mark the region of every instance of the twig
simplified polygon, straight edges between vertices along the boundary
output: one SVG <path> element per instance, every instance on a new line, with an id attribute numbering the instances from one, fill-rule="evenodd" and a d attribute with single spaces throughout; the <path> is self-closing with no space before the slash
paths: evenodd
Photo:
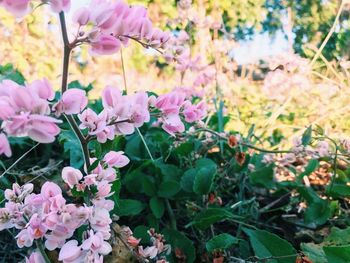
<path id="1" fill-rule="evenodd" d="M 35 242 L 38 249 L 43 257 L 45 262 L 47 263 L 51 263 L 51 262 L 47 255 L 45 251 L 45 249 L 43 245 L 41 240 L 36 240 Z"/>
<path id="2" fill-rule="evenodd" d="M 38 143 L 35 145 L 30 149 L 26 152 L 19 158 L 8 168 L 0 175 L 0 179 L 6 174 L 14 167 L 25 157 L 39 145 L 41 143 Z"/>
<path id="3" fill-rule="evenodd" d="M 333 34 L 339 21 L 340 16 L 343 10 L 345 3 L 345 1 L 341 1 L 341 5 L 340 5 L 339 9 L 332 26 L 326 37 L 320 47 L 317 51 L 315 55 L 310 64 L 310 66 L 311 68 L 316 61 L 322 52 L 327 43 Z"/>

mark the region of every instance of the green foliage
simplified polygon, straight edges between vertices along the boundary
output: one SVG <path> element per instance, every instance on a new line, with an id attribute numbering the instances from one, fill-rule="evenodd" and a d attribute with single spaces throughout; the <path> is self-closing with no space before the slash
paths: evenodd
<path id="1" fill-rule="evenodd" d="M 226 219 L 234 218 L 233 214 L 227 210 L 222 208 L 209 208 L 195 216 L 194 220 L 188 225 L 186 226 L 194 226 L 201 230 L 203 230 L 209 227 L 213 224 L 223 220 L 228 220 Z"/>
<path id="2" fill-rule="evenodd" d="M 226 233 L 215 236 L 206 243 L 206 248 L 208 252 L 212 252 L 215 250 L 225 250 L 238 243 L 238 239 L 229 234 Z"/>
<path id="3" fill-rule="evenodd" d="M 144 210 L 145 206 L 144 204 L 137 200 L 125 199 L 120 199 L 114 212 L 120 216 L 134 216 L 139 214 Z"/>
<path id="4" fill-rule="evenodd" d="M 80 143 L 73 131 L 69 130 L 67 130 L 61 132 L 58 139 L 61 144 L 62 144 L 64 149 L 64 153 L 68 155 L 69 156 L 70 166 L 71 166 L 78 169 L 82 167 L 84 163 L 84 160 L 82 152 Z"/>
<path id="5" fill-rule="evenodd" d="M 269 262 L 280 263 L 295 263 L 296 259 L 296 251 L 290 243 L 282 239 L 276 235 L 271 233 L 264 230 L 258 230 L 244 229 L 244 231 L 248 236 L 250 240 L 251 246 L 252 246 L 256 256 L 260 258 L 271 258 Z"/>
<path id="6" fill-rule="evenodd" d="M 0 82 L 1 82 L 6 79 L 11 80 L 21 85 L 24 85 L 25 81 L 25 79 L 24 77 L 18 70 L 14 69 L 13 65 L 11 64 L 7 64 L 3 66 L 0 66 Z"/>

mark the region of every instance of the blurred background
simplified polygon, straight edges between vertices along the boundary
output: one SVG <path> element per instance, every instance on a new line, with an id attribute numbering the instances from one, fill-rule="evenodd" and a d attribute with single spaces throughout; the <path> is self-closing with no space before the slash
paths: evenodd
<path id="1" fill-rule="evenodd" d="M 245 133 L 253 127 L 261 137 L 267 137 L 267 144 L 276 145 L 293 134 L 300 135 L 306 126 L 310 124 L 320 125 L 334 137 L 344 138 L 349 137 L 350 124 L 349 83 L 350 28 L 349 17 L 350 4 L 336 0 L 291 0 L 287 1 L 273 0 L 192 0 L 169 1 L 164 0 L 134 1 L 129 0 L 130 4 L 140 4 L 147 7 L 154 25 L 178 35 L 184 30 L 189 36 L 190 60 L 201 65 L 200 70 L 187 69 L 186 74 L 175 66 L 167 64 L 163 57 L 134 43 L 123 51 L 128 86 L 130 90 L 149 90 L 160 93 L 176 88 L 184 88 L 191 89 L 198 78 L 205 79 L 198 86 L 213 107 L 219 107 L 217 102 L 224 102 L 223 110 L 227 117 L 226 128 Z M 57 17 L 52 17 L 42 8 L 38 8 L 23 20 L 17 21 L 4 10 L 0 9 L 0 60 L 2 65 L 12 63 L 24 76 L 29 81 L 46 76 L 57 89 L 60 77 L 62 49 Z M 73 53 L 70 81 L 78 80 L 85 85 L 92 83 L 94 88 L 90 95 L 94 98 L 99 96 L 101 89 L 106 85 L 123 86 L 121 59 L 120 53 L 106 57 L 91 57 L 84 46 Z M 322 52 L 315 61 L 311 61 L 324 40 L 333 26 L 334 30 Z M 73 1 L 73 6 L 68 18 L 70 22 L 74 10 L 89 2 L 85 0 Z M 70 26 L 70 35 L 73 39 L 76 27 Z"/>

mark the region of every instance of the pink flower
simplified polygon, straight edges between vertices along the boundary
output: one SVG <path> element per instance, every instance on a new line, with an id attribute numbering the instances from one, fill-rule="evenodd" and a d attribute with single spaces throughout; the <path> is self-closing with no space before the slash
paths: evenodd
<path id="1" fill-rule="evenodd" d="M 82 249 L 86 250 L 90 250 L 94 252 L 96 252 L 103 255 L 107 255 L 112 251 L 112 247 L 111 246 L 108 242 L 104 241 L 103 235 L 99 232 L 98 232 L 95 234 L 91 229 L 89 232 L 89 238 L 84 241 L 82 245 Z"/>
<path id="2" fill-rule="evenodd" d="M 80 89 L 74 88 L 73 88 L 64 92 L 60 101 L 53 106 L 53 108 L 58 116 L 63 113 L 70 115 L 73 114 L 77 114 L 79 113 L 87 106 L 88 102 L 85 91 Z"/>
<path id="3" fill-rule="evenodd" d="M 22 17 L 28 13 L 30 9 L 29 6 L 29 4 L 30 0 L 4 0 L 0 1 L 0 6 L 2 6 L 10 12 L 14 14 L 14 15 L 18 17 Z"/>
<path id="4" fill-rule="evenodd" d="M 82 254 L 82 250 L 81 249 L 79 245 L 78 247 L 78 241 L 74 240 L 71 240 L 66 243 L 63 246 L 60 251 L 59 256 L 59 260 L 62 261 L 64 262 L 62 263 L 70 263 L 77 262 L 79 258 Z"/>
<path id="5" fill-rule="evenodd" d="M 112 194 L 111 191 L 111 187 L 113 186 L 106 181 L 101 181 L 103 182 L 99 182 L 97 186 L 97 196 L 100 198 L 105 198 L 111 195 Z"/>
<path id="6" fill-rule="evenodd" d="M 93 213 L 92 214 L 89 220 L 90 222 L 91 227 L 96 231 L 101 232 L 106 240 L 110 238 L 110 225 L 112 222 L 109 212 L 106 208 L 102 207 L 94 207 Z"/>
<path id="7" fill-rule="evenodd" d="M 127 240 L 128 244 L 131 246 L 136 248 L 140 242 L 141 240 L 142 239 L 137 239 L 133 236 L 129 236 Z"/>
<path id="8" fill-rule="evenodd" d="M 139 245 L 138 250 L 139 255 L 145 258 L 149 258 L 152 259 L 156 257 L 158 253 L 158 249 L 154 246 L 146 247 L 144 250 L 142 246 L 140 246 Z"/>
<path id="9" fill-rule="evenodd" d="M 5 134 L 4 133 L 0 133 L 0 155 L 4 154 L 8 157 L 11 157 L 12 153 L 9 142 Z"/>
<path id="10" fill-rule="evenodd" d="M 25 263 L 45 263 L 45 261 L 43 257 L 40 252 L 36 252 L 36 251 L 32 253 L 31 254 L 29 258 L 26 257 L 25 259 Z"/>
<path id="11" fill-rule="evenodd" d="M 169 115 L 168 115 L 164 118 L 162 128 L 171 135 L 174 136 L 175 134 L 176 133 L 185 131 L 185 127 L 178 114 L 171 114 Z"/>
<path id="12" fill-rule="evenodd" d="M 108 165 L 110 167 L 115 167 L 120 168 L 125 166 L 130 162 L 129 158 L 125 156 L 123 151 L 117 151 L 119 152 L 111 151 L 105 155 L 104 160 Z"/>
<path id="13" fill-rule="evenodd" d="M 73 17 L 73 21 L 81 26 L 83 26 L 87 24 L 89 22 L 90 18 L 90 10 L 86 7 L 81 7 L 75 12 Z"/>
<path id="14" fill-rule="evenodd" d="M 159 109 L 165 114 L 178 114 L 180 110 L 180 108 L 184 102 L 185 100 L 185 94 L 180 92 L 173 91 L 173 92 L 159 96 L 156 101 L 155 107 Z"/>
<path id="15" fill-rule="evenodd" d="M 120 40 L 110 35 L 100 35 L 97 39 L 91 42 L 91 54 L 96 55 L 108 55 L 113 54 L 119 51 L 121 47 L 121 43 Z"/>
<path id="16" fill-rule="evenodd" d="M 36 93 L 41 99 L 48 100 L 53 100 L 55 96 L 55 93 L 52 88 L 50 83 L 49 83 L 47 79 L 42 79 L 44 80 L 39 80 L 33 81 L 29 86 L 28 84 L 28 89 L 29 89 Z"/>
<path id="17" fill-rule="evenodd" d="M 28 233 L 31 239 L 38 239 L 44 236 L 47 230 L 42 221 L 41 218 L 39 218 L 38 214 L 34 214 L 31 218 L 27 226 Z"/>
<path id="18" fill-rule="evenodd" d="M 71 4 L 71 0 L 49 0 L 49 3 L 51 7 L 52 11 L 56 12 L 57 13 L 64 11 L 64 12 L 68 12 L 70 8 Z"/>
<path id="19" fill-rule="evenodd" d="M 20 248 L 27 247 L 31 247 L 34 239 L 29 234 L 27 229 L 22 229 L 16 237 L 17 241 L 17 246 Z"/>
<path id="20" fill-rule="evenodd" d="M 72 188 L 79 183 L 79 182 L 83 177 L 82 173 L 77 169 L 70 167 L 64 167 L 62 171 L 62 178 L 64 182 L 68 184 L 70 188 Z"/>
<path id="21" fill-rule="evenodd" d="M 57 195 L 62 195 L 62 192 L 59 186 L 56 184 L 52 182 L 45 182 L 42 187 L 41 190 L 41 194 L 44 198 L 48 199 Z"/>
<path id="22" fill-rule="evenodd" d="M 5 229 L 12 228 L 13 226 L 13 224 L 11 220 L 10 213 L 9 209 L 5 208 L 0 208 L 0 231 L 1 231 Z"/>
<path id="23" fill-rule="evenodd" d="M 54 142 L 56 136 L 59 134 L 60 130 L 56 123 L 59 123 L 60 121 L 55 119 L 51 117 L 40 115 L 31 115 L 29 118 L 28 124 L 29 124 L 28 136 L 35 141 L 43 143 L 49 143 Z"/>
<path id="24" fill-rule="evenodd" d="M 320 141 L 317 146 L 316 152 L 317 151 L 320 157 L 325 157 L 329 156 L 330 148 L 329 143 L 326 141 Z"/>
<path id="25" fill-rule="evenodd" d="M 15 110 L 11 104 L 10 100 L 6 97 L 5 96 L 1 97 L 0 95 L 0 120 L 5 120 L 11 118 L 14 114 L 15 116 Z"/>
<path id="26" fill-rule="evenodd" d="M 192 105 L 188 100 L 184 105 L 183 115 L 185 116 L 185 121 L 191 123 L 197 121 L 198 121 L 204 118 L 206 114 L 206 105 L 204 101 L 203 101 L 196 105 Z"/>

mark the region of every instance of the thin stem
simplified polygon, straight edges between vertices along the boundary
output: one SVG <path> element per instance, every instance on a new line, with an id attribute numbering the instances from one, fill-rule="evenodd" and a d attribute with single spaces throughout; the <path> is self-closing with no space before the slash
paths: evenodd
<path id="1" fill-rule="evenodd" d="M 148 146 L 144 138 L 144 137 L 140 131 L 139 128 L 136 128 L 136 130 L 137 130 L 140 137 L 148 153 L 148 154 L 152 161 L 154 161 L 154 159 Z"/>
<path id="2" fill-rule="evenodd" d="M 149 156 L 150 156 L 151 160 L 154 161 L 154 159 L 148 146 L 142 134 L 139 129 L 140 128 L 136 128 L 137 131 L 147 151 Z M 121 48 L 121 57 L 122 67 L 124 82 L 125 90 L 127 94 L 127 85 L 125 69 L 124 64 L 124 62 L 122 50 Z M 128 120 L 124 120 L 126 121 L 130 121 Z M 124 122 L 124 121 L 123 119 L 122 122 Z"/>
<path id="3" fill-rule="evenodd" d="M 61 92 L 61 96 L 67 89 L 68 77 L 69 67 L 70 55 L 72 48 L 71 44 L 69 42 L 66 25 L 64 12 L 60 12 L 59 15 L 60 22 L 64 47 L 64 55 L 63 64 L 62 77 Z M 72 116 L 66 115 L 65 116 L 65 117 L 70 126 L 77 137 L 79 139 L 84 157 L 85 164 L 87 168 L 88 170 L 90 166 L 90 160 L 88 146 L 88 142 L 80 130 L 77 124 Z"/>
<path id="4" fill-rule="evenodd" d="M 43 257 L 45 262 L 47 263 L 51 263 L 51 261 L 47 255 L 45 251 L 45 249 L 43 245 L 41 240 L 36 240 L 35 243 L 36 241 L 36 245 L 42 256 Z"/>
<path id="5" fill-rule="evenodd" d="M 120 51 L 121 59 L 122 68 L 123 76 L 124 84 L 125 92 L 127 95 L 128 91 L 127 85 L 126 74 L 124 61 L 123 54 L 123 50 L 121 47 Z"/>
<path id="6" fill-rule="evenodd" d="M 122 35 L 121 37 L 123 37 L 131 39 L 137 42 L 145 48 L 147 49 L 151 48 L 155 50 L 161 54 L 163 54 L 163 52 L 157 48 L 152 47 L 152 46 L 137 39 L 137 38 L 126 35 Z"/>
<path id="7" fill-rule="evenodd" d="M 73 131 L 77 137 L 79 139 L 83 154 L 85 163 L 87 169 L 89 169 L 90 165 L 90 159 L 88 147 L 88 140 L 84 137 L 79 128 L 73 117 L 69 115 L 64 115 Z"/>
<path id="8" fill-rule="evenodd" d="M 25 157 L 39 145 L 41 143 L 38 143 L 35 145 L 30 149 L 26 152 L 19 158 L 8 168 L 0 175 L 0 179 L 5 175 L 14 167 Z"/>
<path id="9" fill-rule="evenodd" d="M 331 28 L 323 42 L 320 47 L 317 51 L 315 55 L 310 64 L 310 66 L 311 68 L 316 61 L 322 52 L 327 43 L 333 34 L 337 25 L 339 21 L 339 19 L 345 4 L 345 1 L 342 1 L 335 19 L 333 24 Z"/>
<path id="10" fill-rule="evenodd" d="M 165 202 L 167 210 L 170 220 L 171 228 L 175 230 L 177 230 L 177 225 L 176 218 L 174 214 L 173 210 L 170 203 L 168 199 L 165 199 Z"/>
<path id="11" fill-rule="evenodd" d="M 242 142 L 239 142 L 239 145 L 241 145 L 258 151 L 266 153 L 292 153 L 292 151 L 284 150 L 267 150 L 250 144 Z M 212 130 L 206 128 L 202 128 L 197 130 L 197 132 L 199 132 L 203 131 L 208 132 L 213 134 L 221 139 L 227 140 L 227 138 Z"/>
<path id="12" fill-rule="evenodd" d="M 71 49 L 68 37 L 66 24 L 64 12 L 60 12 L 59 14 L 61 29 L 62 33 L 62 37 L 64 45 L 63 67 L 62 72 L 62 81 L 61 90 L 62 94 L 67 90 L 68 76 L 69 64 Z"/>

